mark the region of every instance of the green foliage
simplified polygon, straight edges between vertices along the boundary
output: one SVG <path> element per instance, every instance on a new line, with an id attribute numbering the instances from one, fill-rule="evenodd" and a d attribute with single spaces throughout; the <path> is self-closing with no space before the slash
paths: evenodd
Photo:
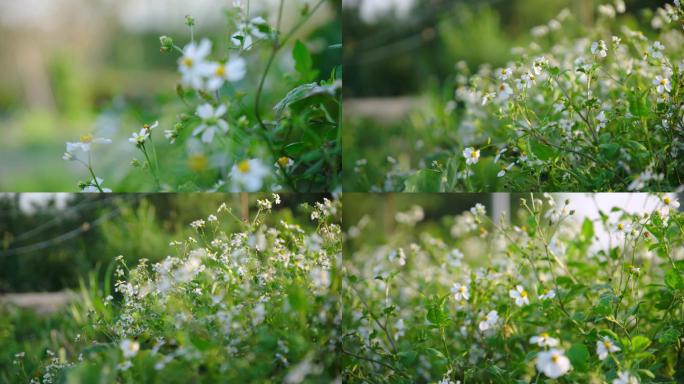
<path id="1" fill-rule="evenodd" d="M 545 194 L 543 199 L 535 195 L 521 200 L 519 209 L 514 209 L 510 224 L 491 220 L 482 205 L 452 217 L 437 218 L 415 207 L 392 216 L 398 226 L 378 236 L 377 215 L 344 222 L 351 240 L 345 254 L 343 330 L 344 380 L 351 383 L 452 383 L 609 382 L 631 379 L 641 383 L 674 383 L 684 380 L 682 331 L 684 311 L 680 269 L 684 239 L 682 232 L 669 230 L 684 223 L 684 215 L 676 211 L 671 197 L 658 197 L 654 210 L 633 215 L 619 207 L 597 214 L 598 219 L 575 218 L 572 199 L 562 203 L 557 197 Z M 657 244 L 671 251 L 657 255 L 651 250 Z M 445 202 L 452 198 L 433 199 Z"/>
<path id="2" fill-rule="evenodd" d="M 336 298 L 340 288 L 336 275 L 338 255 L 341 251 L 340 202 L 327 200 L 301 207 L 302 220 L 279 220 L 286 216 L 270 212 L 281 203 L 280 196 L 257 200 L 257 210 L 248 221 L 237 219 L 228 206 L 222 205 L 205 219 L 192 222 L 190 234 L 174 242 L 169 256 L 155 264 L 140 259 L 138 266 L 129 266 L 124 257 L 118 257 L 107 267 L 105 281 L 99 282 L 97 271 L 82 282 L 78 295 L 66 310 L 53 316 L 57 323 L 48 325 L 41 319 L 18 323 L 28 313 L 0 305 L 0 340 L 2 347 L 0 378 L 3 382 L 75 383 L 94 382 L 104 383 L 229 382 L 254 383 L 320 383 L 333 381 L 339 374 L 333 349 L 338 306 Z"/>
<path id="3" fill-rule="evenodd" d="M 499 54 L 473 72 L 468 64 L 481 62 L 482 58 L 463 54 L 454 74 L 437 87 L 429 88 L 428 107 L 417 106 L 408 119 L 387 127 L 376 121 L 369 130 L 367 121 L 348 119 L 349 156 L 345 156 L 345 171 L 355 174 L 344 186 L 349 190 L 430 192 L 461 191 L 670 191 L 684 183 L 681 173 L 682 127 L 684 116 L 680 107 L 682 103 L 682 33 L 680 21 L 684 14 L 683 8 L 667 4 L 654 15 L 645 14 L 638 24 L 630 15 L 612 5 L 602 6 L 592 24 L 583 24 L 567 10 L 531 31 L 536 41 L 514 50 L 510 59 Z M 480 50 L 498 46 L 500 29 L 494 14 L 481 9 L 483 17 L 460 16 L 467 20 L 455 27 L 452 20 L 443 20 L 441 30 L 450 30 L 450 46 L 477 56 L 489 53 Z M 376 141 L 384 143 L 385 151 L 377 151 Z M 478 152 L 476 157 L 466 159 L 469 150 Z M 370 141 L 367 136 L 369 131 L 377 131 Z"/>

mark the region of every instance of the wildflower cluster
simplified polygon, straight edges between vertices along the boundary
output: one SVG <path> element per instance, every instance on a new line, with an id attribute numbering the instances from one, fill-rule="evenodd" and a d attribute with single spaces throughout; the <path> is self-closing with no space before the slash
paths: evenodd
<path id="1" fill-rule="evenodd" d="M 571 201 L 557 202 L 558 196 L 522 198 L 510 225 L 503 216 L 497 223 L 489 218 L 483 205 L 451 219 L 407 226 L 399 223 L 397 230 L 377 239 L 377 245 L 357 240 L 364 236 L 363 228 L 374 227 L 367 217 L 348 229 L 350 247 L 344 259 L 344 333 L 341 337 L 345 381 L 350 382 L 413 383 L 540 383 L 552 378 L 567 382 L 627 384 L 631 383 L 679 382 L 684 378 L 682 341 L 684 277 L 684 215 L 671 208 L 679 203 L 672 196 L 651 197 L 660 201 L 652 212 L 634 214 L 617 207 L 598 212 L 597 219 L 576 217 Z M 626 223 L 619 230 L 615 223 Z"/>
<path id="2" fill-rule="evenodd" d="M 229 28 L 227 33 L 229 44 L 217 44 L 208 38 L 195 38 L 195 18 L 186 17 L 186 24 L 190 30 L 190 41 L 181 47 L 169 36 L 160 37 L 161 52 L 178 54 L 177 67 L 181 79 L 176 89 L 179 100 L 166 109 L 178 112 L 174 122 L 164 117 L 152 124 L 145 124 L 131 132 L 128 141 L 142 157 L 132 159 L 131 165 L 148 173 L 156 191 L 213 191 L 250 192 L 282 189 L 316 191 L 330 191 L 336 187 L 340 165 L 338 116 L 341 81 L 337 70 L 333 70 L 329 77 L 321 77 L 314 65 L 313 56 L 305 44 L 298 40 L 293 43 L 292 54 L 295 73 L 281 74 L 278 87 L 268 83 L 270 71 L 278 66 L 281 71 L 293 71 L 277 61 L 279 52 L 291 42 L 308 19 L 324 5 L 324 1 L 300 11 L 301 18 L 290 31 L 281 31 L 284 4 L 283 0 L 272 25 L 265 16 L 251 15 L 248 5 L 237 2 L 227 13 Z M 78 143 L 68 143 L 64 159 L 81 161 L 91 173 L 93 181 L 80 184 L 84 192 L 106 192 L 95 175 L 90 157 L 90 144 L 111 143 L 111 139 L 97 139 L 85 135 Z M 268 116 L 264 111 L 266 102 L 274 105 Z M 260 49 L 269 52 L 268 61 L 263 61 Z M 187 157 L 186 166 L 178 162 L 178 155 Z M 79 152 L 88 152 L 88 159 L 77 157 Z M 324 51 L 337 49 L 324 46 Z M 275 96 L 268 93 L 284 92 Z"/>
<path id="3" fill-rule="evenodd" d="M 618 0 L 599 6 L 596 24 L 587 29 L 566 9 L 547 24 L 533 29 L 534 41 L 528 47 L 512 49 L 514 59 L 499 68 L 484 64 L 473 74 L 465 63 L 458 63 L 455 79 L 447 85 L 455 87 L 455 98 L 446 104 L 443 111 L 425 119 L 440 122 L 447 128 L 434 127 L 427 130 L 433 137 L 437 129 L 442 138 L 431 148 L 423 148 L 419 152 L 431 151 L 417 165 L 394 162 L 381 189 L 416 191 L 503 190 L 512 191 L 547 190 L 569 191 L 640 190 L 663 191 L 673 190 L 684 183 L 682 155 L 684 151 L 684 101 L 681 90 L 684 83 L 684 31 L 681 23 L 684 12 L 681 2 L 667 4 L 656 12 L 650 27 L 643 31 L 631 29 L 624 1 Z"/>
<path id="4" fill-rule="evenodd" d="M 268 382 L 298 383 L 308 381 L 331 382 L 336 378 L 335 333 L 340 321 L 336 296 L 338 284 L 334 275 L 341 252 L 340 201 L 327 201 L 320 204 L 314 225 L 303 225 L 282 221 L 273 226 L 266 224 L 270 211 L 280 203 L 280 196 L 274 195 L 258 201 L 258 211 L 250 221 L 238 220 L 224 204 L 215 213 L 190 224 L 194 233 L 182 241 L 173 241 L 176 253 L 153 265 L 142 259 L 136 267 L 129 267 L 121 256 L 115 260 L 115 296 L 92 295 L 77 306 L 74 312 L 83 324 L 83 337 L 69 347 L 57 364 L 52 362 L 44 368 L 45 374 L 33 382 L 86 382 L 97 376 L 99 382 Z M 222 231 L 224 220 L 236 220 L 243 225 L 244 231 L 230 233 Z"/>

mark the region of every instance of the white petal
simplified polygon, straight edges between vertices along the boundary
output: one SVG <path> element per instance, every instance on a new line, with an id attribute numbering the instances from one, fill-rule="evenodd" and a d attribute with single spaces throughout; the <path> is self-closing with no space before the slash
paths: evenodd
<path id="1" fill-rule="evenodd" d="M 197 108 L 197 114 L 200 118 L 205 120 L 210 119 L 214 117 L 214 108 L 209 104 L 203 104 Z"/>
<path id="2" fill-rule="evenodd" d="M 227 112 L 227 108 L 226 105 L 222 104 L 218 106 L 218 107 L 214 113 L 214 117 L 218 118 L 222 116 Z"/>
<path id="3" fill-rule="evenodd" d="M 215 127 L 208 127 L 204 132 L 202 136 L 202 141 L 206 143 L 210 143 L 214 140 L 213 139 L 215 131 Z"/>

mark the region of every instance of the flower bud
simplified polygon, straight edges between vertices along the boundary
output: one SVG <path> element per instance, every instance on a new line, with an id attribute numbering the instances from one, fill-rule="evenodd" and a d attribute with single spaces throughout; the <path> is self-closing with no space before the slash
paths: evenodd
<path id="1" fill-rule="evenodd" d="M 174 45 L 174 43 L 173 39 L 167 36 L 161 36 L 160 39 L 161 48 L 161 52 L 168 52 L 172 50 Z"/>

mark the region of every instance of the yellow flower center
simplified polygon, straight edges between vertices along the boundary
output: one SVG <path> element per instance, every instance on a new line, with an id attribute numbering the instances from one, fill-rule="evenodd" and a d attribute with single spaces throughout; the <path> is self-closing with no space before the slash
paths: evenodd
<path id="1" fill-rule="evenodd" d="M 473 150 L 471 153 L 471 158 L 475 158 L 479 157 L 479 150 Z"/>
<path id="2" fill-rule="evenodd" d="M 193 60 L 190 58 L 187 57 L 183 59 L 183 64 L 188 68 L 192 68 L 194 64 Z"/>
<path id="3" fill-rule="evenodd" d="M 554 363 L 557 363 L 559 359 L 559 355 L 555 354 L 554 353 L 551 357 L 551 361 Z"/>
<path id="4" fill-rule="evenodd" d="M 90 143 L 92 142 L 94 138 L 93 138 L 92 134 L 85 134 L 87 135 L 83 135 L 80 137 L 80 141 L 83 143 Z"/>
<path id="5" fill-rule="evenodd" d="M 520 294 L 522 298 L 526 298 L 528 295 L 528 294 L 524 289 Z"/>
<path id="6" fill-rule="evenodd" d="M 278 163 L 283 167 L 285 167 L 289 164 L 290 160 L 288 157 L 284 156 L 278 159 Z"/>
<path id="7" fill-rule="evenodd" d="M 549 334 L 545 332 L 541 334 L 541 336 L 543 339 L 547 339 L 549 336 Z"/>
<path id="8" fill-rule="evenodd" d="M 620 222 L 617 226 L 618 230 L 622 230 L 624 229 L 624 225 L 621 223 Z"/>
<path id="9" fill-rule="evenodd" d="M 664 204 L 669 205 L 671 203 L 671 199 L 669 197 L 665 197 L 663 200 Z"/>
<path id="10" fill-rule="evenodd" d="M 459 292 L 464 293 L 466 289 L 464 286 L 462 286 L 459 288 Z"/>
<path id="11" fill-rule="evenodd" d="M 664 86 L 665 85 L 667 84 L 667 80 L 665 79 L 661 79 L 660 84 Z"/>
<path id="12" fill-rule="evenodd" d="M 606 349 L 610 349 L 611 347 L 611 342 L 607 340 L 603 342 L 604 345 Z"/>
<path id="13" fill-rule="evenodd" d="M 205 171 L 208 167 L 208 161 L 207 157 L 202 154 L 196 154 L 188 157 L 188 167 L 193 171 L 198 172 Z"/>
<path id="14" fill-rule="evenodd" d="M 530 79 L 531 81 L 535 81 L 536 79 L 535 75 L 530 75 Z"/>
<path id="15" fill-rule="evenodd" d="M 251 169 L 250 164 L 248 160 L 244 160 L 238 164 L 238 170 L 242 173 L 248 173 L 250 170 Z"/>
<path id="16" fill-rule="evenodd" d="M 220 65 L 216 68 L 215 73 L 215 75 L 218 77 L 223 77 L 226 75 L 226 71 L 225 66 L 221 65 Z"/>

